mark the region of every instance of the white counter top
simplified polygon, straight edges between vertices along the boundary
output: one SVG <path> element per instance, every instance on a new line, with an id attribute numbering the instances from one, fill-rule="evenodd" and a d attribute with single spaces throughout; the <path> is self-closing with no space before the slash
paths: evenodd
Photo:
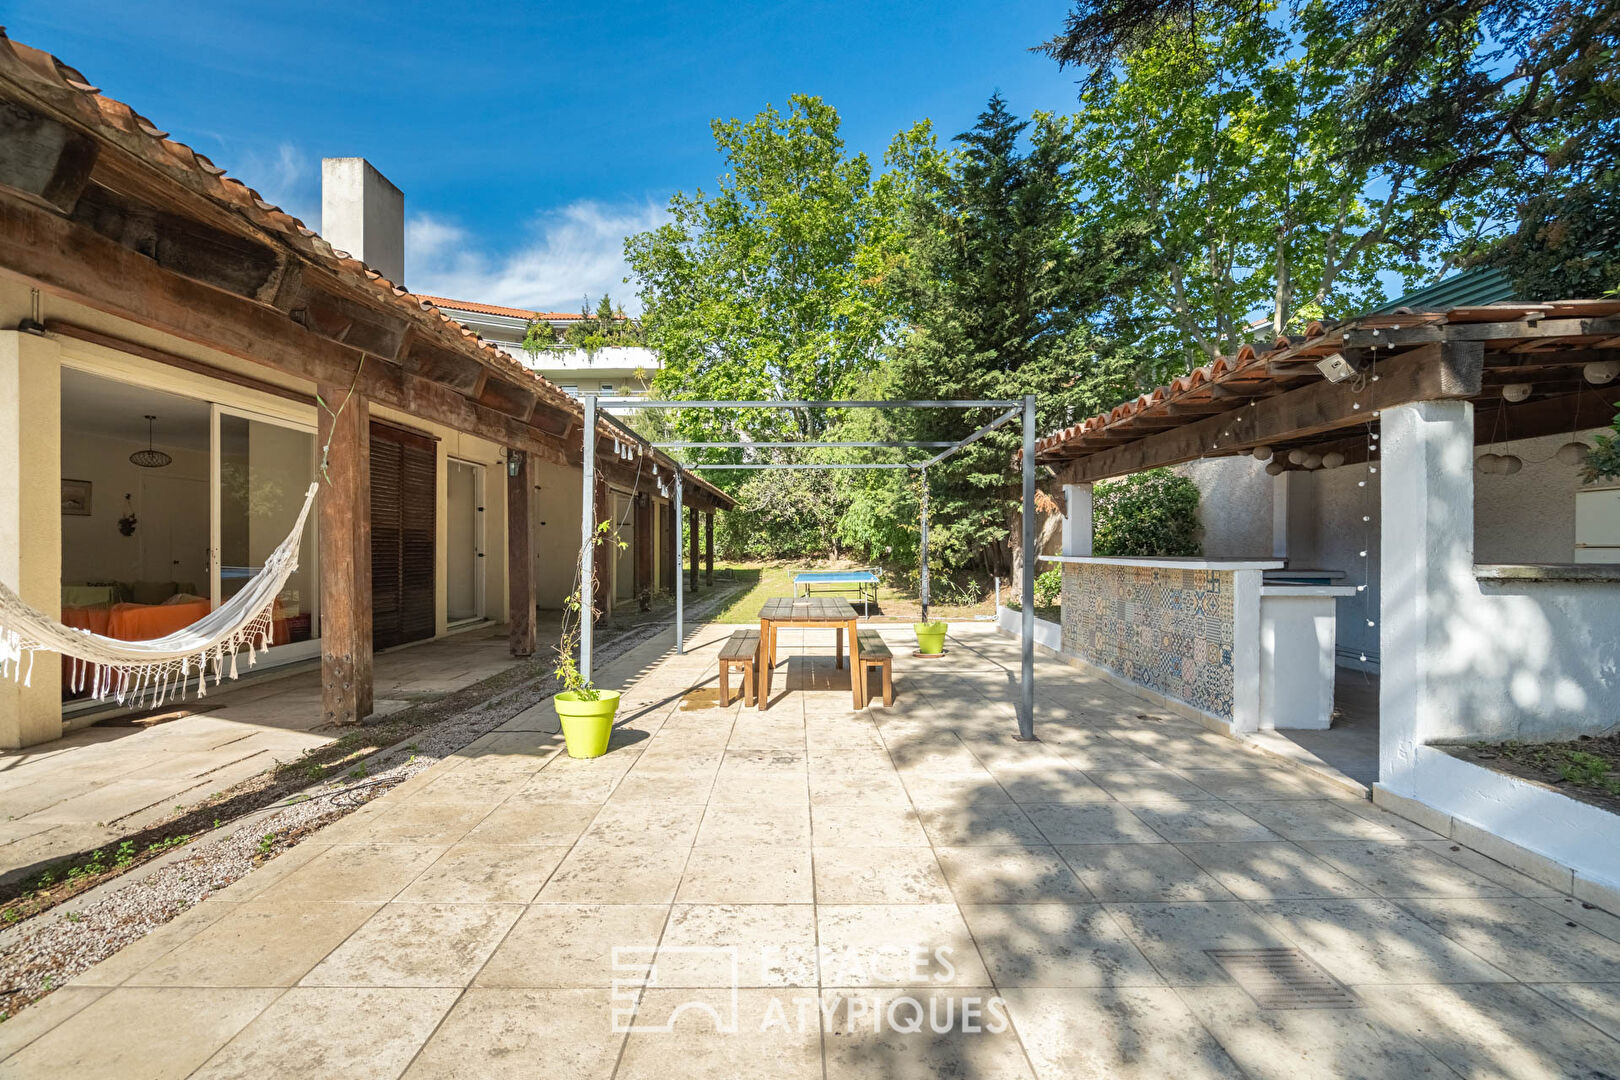
<path id="1" fill-rule="evenodd" d="M 1137 567 L 1219 571 L 1268 570 L 1283 568 L 1286 564 L 1284 560 L 1218 559 L 1168 557 L 1113 557 L 1044 555 L 1039 558 L 1047 562 L 1081 564 L 1131 566 Z"/>
<path id="2" fill-rule="evenodd" d="M 1263 584 L 1260 590 L 1261 597 L 1275 596 L 1296 597 L 1328 597 L 1333 598 L 1355 596 L 1358 590 L 1355 586 L 1296 585 L 1280 584 Z"/>

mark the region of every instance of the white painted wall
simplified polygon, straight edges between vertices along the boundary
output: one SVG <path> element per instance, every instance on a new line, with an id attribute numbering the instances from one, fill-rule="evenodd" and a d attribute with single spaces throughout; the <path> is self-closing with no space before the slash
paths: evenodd
<path id="1" fill-rule="evenodd" d="M 363 157 L 322 159 L 322 212 L 321 235 L 336 249 L 350 253 L 396 285 L 404 285 L 404 194 Z"/>
<path id="2" fill-rule="evenodd" d="M 147 447 L 144 439 L 138 442 L 96 436 L 70 426 L 70 437 L 62 441 L 61 476 L 92 482 L 91 516 L 61 516 L 62 548 L 61 578 L 64 583 L 114 579 L 130 583 L 143 577 L 143 548 L 160 525 L 158 508 L 144 505 L 142 480 L 151 472 L 129 463 L 130 453 Z M 165 448 L 175 460 L 161 471 L 165 478 L 177 477 L 201 483 L 199 512 L 205 529 L 197 543 L 207 544 L 209 460 L 206 452 L 171 445 Z M 124 537 L 118 530 L 117 521 L 132 506 L 138 519 L 135 536 Z M 193 582 L 204 595 L 209 587 L 205 578 Z M 133 496 L 127 505 L 124 499 L 126 493 Z"/>
<path id="3" fill-rule="evenodd" d="M 1473 408 L 1467 402 L 1428 402 L 1384 410 L 1384 564 L 1387 568 L 1381 606 L 1385 651 L 1381 687 L 1381 782 L 1397 793 L 1421 798 L 1422 778 L 1414 771 L 1418 747 L 1439 740 L 1554 739 L 1612 730 L 1620 719 L 1620 585 L 1595 582 L 1481 582 L 1475 571 Z"/>
<path id="4" fill-rule="evenodd" d="M 547 466 L 541 469 L 533 507 L 535 564 L 537 603 L 541 610 L 560 610 L 565 599 L 572 593 L 577 573 L 581 539 L 582 508 L 581 501 L 581 470 Z"/>
<path id="5" fill-rule="evenodd" d="M 1560 435 L 1479 446 L 1474 456 L 1489 452 L 1516 455 L 1525 462 L 1519 472 L 1511 475 L 1475 473 L 1475 558 L 1478 563 L 1568 563 L 1574 561 L 1575 527 L 1575 494 L 1582 489 L 1578 467 L 1559 462 L 1554 455 L 1566 443 L 1576 439 L 1591 445 L 1597 430 L 1590 430 L 1571 435 Z"/>
<path id="6" fill-rule="evenodd" d="M 1272 478 L 1264 472 L 1265 464 L 1246 455 L 1199 460 L 1176 467 L 1174 471 L 1193 479 L 1200 489 L 1199 519 L 1203 529 L 1202 536 L 1203 554 L 1209 558 L 1247 558 L 1263 556 L 1271 552 Z"/>

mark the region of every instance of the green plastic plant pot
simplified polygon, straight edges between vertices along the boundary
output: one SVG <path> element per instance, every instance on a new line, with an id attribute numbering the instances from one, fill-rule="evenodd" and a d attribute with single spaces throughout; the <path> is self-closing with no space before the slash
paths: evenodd
<path id="1" fill-rule="evenodd" d="M 568 756 L 575 758 L 591 758 L 602 756 L 607 750 L 620 697 L 619 691 L 601 690 L 596 700 L 583 700 L 576 691 L 567 691 L 554 695 L 553 702 L 560 719 Z"/>
<path id="2" fill-rule="evenodd" d="M 912 624 L 917 639 L 919 652 L 926 654 L 938 654 L 942 652 L 949 625 L 943 621 L 934 621 L 930 622 L 919 622 Z"/>

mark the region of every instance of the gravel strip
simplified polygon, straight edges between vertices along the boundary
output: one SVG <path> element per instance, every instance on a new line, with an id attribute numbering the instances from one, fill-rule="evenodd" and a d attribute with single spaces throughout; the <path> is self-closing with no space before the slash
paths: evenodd
<path id="1" fill-rule="evenodd" d="M 409 737 L 409 745 L 386 748 L 365 762 L 370 778 L 357 784 L 329 783 L 306 789 L 307 801 L 256 811 L 164 859 L 131 880 L 114 880 L 67 905 L 59 918 L 51 912 L 0 932 L 0 1016 L 7 1017 L 261 865 L 266 859 L 260 840 L 269 832 L 278 837 L 269 855 L 275 856 L 396 785 L 450 755 L 556 692 L 549 672 L 523 682 Z M 645 624 L 598 646 L 597 655 L 605 664 L 666 630 L 662 624 Z M 728 597 L 720 595 L 699 606 L 705 609 Z"/>

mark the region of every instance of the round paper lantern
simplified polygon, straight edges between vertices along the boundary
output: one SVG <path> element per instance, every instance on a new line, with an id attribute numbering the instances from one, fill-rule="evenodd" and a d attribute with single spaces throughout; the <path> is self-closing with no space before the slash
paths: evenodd
<path id="1" fill-rule="evenodd" d="M 1296 448 L 1288 452 L 1288 461 L 1295 465 L 1303 465 L 1308 455 L 1307 451 L 1301 448 Z"/>
<path id="2" fill-rule="evenodd" d="M 1509 475 L 1516 473 L 1522 469 L 1523 463 L 1522 459 L 1515 455 L 1506 455 L 1499 458 L 1497 472 Z"/>
<path id="3" fill-rule="evenodd" d="M 1590 449 L 1587 444 L 1577 441 L 1573 441 L 1560 446 L 1555 456 L 1558 461 L 1567 465 L 1576 466 L 1583 464 Z"/>
<path id="4" fill-rule="evenodd" d="M 1286 471 L 1286 467 L 1279 461 L 1270 461 L 1265 468 L 1265 472 L 1269 475 L 1276 476 Z"/>
<path id="5" fill-rule="evenodd" d="M 1308 455 L 1302 464 L 1306 469 L 1313 470 L 1321 468 L 1324 460 L 1322 456 L 1314 453 Z"/>
<path id="6" fill-rule="evenodd" d="M 1341 467 L 1345 462 L 1345 456 L 1343 453 L 1334 451 L 1322 456 L 1321 463 L 1322 467 L 1330 469 Z"/>
<path id="7" fill-rule="evenodd" d="M 1479 456 L 1476 460 L 1476 471 L 1485 474 L 1493 474 L 1499 471 L 1500 457 L 1492 452 Z"/>
<path id="8" fill-rule="evenodd" d="M 1262 445 L 1254 448 L 1251 453 L 1256 460 L 1263 461 L 1269 461 L 1273 455 L 1273 450 L 1270 446 Z"/>
<path id="9" fill-rule="evenodd" d="M 1502 389 L 1502 396 L 1509 402 L 1521 402 L 1529 397 L 1533 389 L 1530 383 L 1513 383 L 1505 385 Z"/>

